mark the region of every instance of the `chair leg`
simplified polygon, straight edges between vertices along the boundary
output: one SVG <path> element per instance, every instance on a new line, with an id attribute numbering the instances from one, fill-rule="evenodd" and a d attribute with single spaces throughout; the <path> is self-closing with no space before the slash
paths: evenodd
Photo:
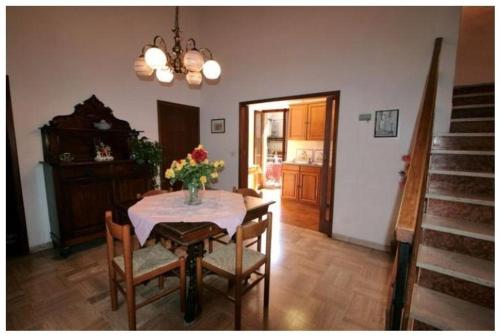
<path id="1" fill-rule="evenodd" d="M 129 326 L 129 330 L 136 330 L 136 316 L 135 295 L 135 288 L 132 283 L 128 284 L 127 283 L 127 288 L 126 292 L 127 296 L 127 309 Z"/>
<path id="2" fill-rule="evenodd" d="M 213 241 L 210 237 L 208 240 L 209 249 L 208 247 L 209 253 L 211 253 L 213 252 Z"/>
<path id="3" fill-rule="evenodd" d="M 265 268 L 264 288 L 264 310 L 267 311 L 269 304 L 270 281 L 270 270 L 269 259 L 266 263 Z"/>
<path id="4" fill-rule="evenodd" d="M 202 261 L 201 257 L 197 257 L 196 262 L 197 289 L 198 297 L 198 304 L 200 308 L 202 307 L 203 295 L 203 278 L 202 265 Z"/>
<path id="5" fill-rule="evenodd" d="M 165 279 L 163 274 L 159 276 L 158 279 L 158 286 L 160 290 L 164 288 L 164 279 Z"/>
<path id="6" fill-rule="evenodd" d="M 180 284 L 179 288 L 180 294 L 180 304 L 181 312 L 185 312 L 186 298 L 186 275 L 185 262 L 185 258 L 180 256 L 179 260 L 180 266 Z"/>
<path id="7" fill-rule="evenodd" d="M 235 310 L 234 314 L 235 324 L 235 330 L 241 330 L 241 288 L 241 282 L 242 284 L 241 279 L 237 278 L 236 278 L 234 282 L 235 290 Z"/>
<path id="8" fill-rule="evenodd" d="M 111 304 L 111 308 L 113 311 L 117 310 L 118 306 L 117 297 L 117 293 L 116 274 L 114 270 L 115 269 L 110 269 L 109 273 L 110 291 Z"/>

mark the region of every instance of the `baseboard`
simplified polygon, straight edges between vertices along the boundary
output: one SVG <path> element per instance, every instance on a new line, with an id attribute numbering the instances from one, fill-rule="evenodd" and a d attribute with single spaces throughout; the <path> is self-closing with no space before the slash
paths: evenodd
<path id="1" fill-rule="evenodd" d="M 334 233 L 331 238 L 347 242 L 352 244 L 361 246 L 373 249 L 387 252 L 391 250 L 391 247 L 387 245 L 380 244 L 368 241 L 339 234 Z"/>
<path id="2" fill-rule="evenodd" d="M 51 249 L 53 248 L 53 244 L 51 241 L 46 243 L 36 245 L 29 248 L 30 250 L 30 254 L 36 253 L 45 250 Z"/>

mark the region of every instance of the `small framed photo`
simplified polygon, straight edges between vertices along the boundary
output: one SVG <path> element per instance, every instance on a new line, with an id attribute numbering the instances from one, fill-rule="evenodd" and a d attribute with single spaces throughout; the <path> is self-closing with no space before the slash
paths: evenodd
<path id="1" fill-rule="evenodd" d="M 225 119 L 211 119 L 211 133 L 225 133 Z"/>
<path id="2" fill-rule="evenodd" d="M 399 109 L 394 109 L 392 110 L 383 110 L 375 111 L 375 124 L 374 137 L 397 137 L 398 131 L 398 121 Z"/>
<path id="3" fill-rule="evenodd" d="M 296 153 L 295 160 L 297 161 L 306 162 L 313 159 L 313 150 L 309 149 L 296 149 Z"/>

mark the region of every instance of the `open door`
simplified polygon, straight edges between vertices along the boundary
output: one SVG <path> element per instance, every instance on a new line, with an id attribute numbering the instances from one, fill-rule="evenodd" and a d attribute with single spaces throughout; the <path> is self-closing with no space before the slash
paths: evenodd
<path id="1" fill-rule="evenodd" d="M 338 115 L 339 95 L 335 96 L 327 96 L 326 107 L 325 132 L 323 151 L 323 168 L 321 174 L 320 203 L 320 214 L 319 231 L 331 237 L 332 234 L 334 196 L 335 170 Z"/>

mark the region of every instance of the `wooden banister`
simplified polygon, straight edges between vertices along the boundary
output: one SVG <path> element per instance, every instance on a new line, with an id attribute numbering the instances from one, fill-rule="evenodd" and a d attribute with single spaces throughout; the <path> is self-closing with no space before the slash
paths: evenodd
<path id="1" fill-rule="evenodd" d="M 396 239 L 399 242 L 412 243 L 416 229 L 419 223 L 425 191 L 428 172 L 428 166 L 431 144 L 437 86 L 439 58 L 442 42 L 442 38 L 436 38 L 434 48 L 431 65 L 427 79 L 422 103 L 412 142 L 410 154 L 410 160 L 405 187 L 403 192 L 397 220 L 395 229 Z"/>
<path id="2" fill-rule="evenodd" d="M 421 225 L 428 173 L 428 168 L 432 139 L 435 104 L 437 88 L 439 59 L 442 42 L 442 38 L 436 38 L 430 67 L 427 78 L 422 101 L 413 136 L 410 151 L 410 160 L 405 185 L 402 196 L 395 228 L 395 233 L 397 244 L 396 257 L 389 287 L 390 291 L 387 313 L 386 329 L 401 330 L 407 321 L 412 285 L 414 281 L 417 249 L 412 248 L 418 244 L 419 237 L 418 232 Z"/>

